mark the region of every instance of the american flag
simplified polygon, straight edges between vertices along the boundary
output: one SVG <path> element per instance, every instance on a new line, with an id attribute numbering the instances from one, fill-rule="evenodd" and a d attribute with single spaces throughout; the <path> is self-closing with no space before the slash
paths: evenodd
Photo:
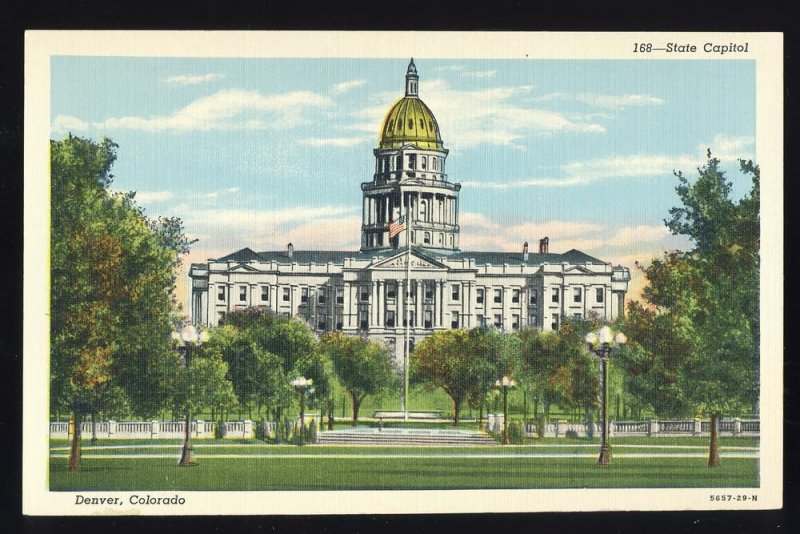
<path id="1" fill-rule="evenodd" d="M 388 234 L 389 238 L 393 237 L 401 232 L 406 229 L 405 221 L 405 217 L 401 215 L 397 220 L 393 221 L 388 224 Z"/>

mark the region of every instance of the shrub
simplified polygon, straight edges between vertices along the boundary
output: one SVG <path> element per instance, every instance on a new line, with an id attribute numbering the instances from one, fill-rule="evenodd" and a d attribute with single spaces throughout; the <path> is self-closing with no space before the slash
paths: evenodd
<path id="1" fill-rule="evenodd" d="M 522 421 L 518 420 L 510 420 L 508 424 L 508 438 L 510 443 L 514 444 L 518 444 L 523 442 L 523 425 Z"/>

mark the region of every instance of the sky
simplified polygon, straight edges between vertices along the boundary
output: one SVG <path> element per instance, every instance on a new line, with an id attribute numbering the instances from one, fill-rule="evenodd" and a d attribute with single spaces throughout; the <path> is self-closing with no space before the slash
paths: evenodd
<path id="1" fill-rule="evenodd" d="M 632 297 L 643 283 L 633 267 L 672 249 L 690 247 L 684 236 L 671 236 L 663 221 L 677 203 L 675 169 L 695 177 L 709 150 L 722 161 L 737 197 L 748 192 L 750 181 L 738 172 L 737 158 L 755 158 L 755 62 L 750 60 L 710 61 L 447 60 L 414 58 L 420 78 L 419 95 L 436 116 L 448 154 L 447 179 L 461 183 L 459 224 L 462 250 L 515 251 L 548 235 L 551 253 L 575 249 L 633 269 Z M 371 181 L 379 131 L 386 112 L 403 95 L 408 59 L 295 59 L 104 57 L 56 56 L 51 61 L 51 136 L 56 140 L 70 133 L 97 140 L 107 136 L 119 145 L 113 189 L 137 192 L 136 200 L 149 216 L 179 216 L 194 244 L 185 264 L 223 255 L 248 246 L 256 251 L 282 249 L 291 241 L 297 249 L 359 249 L 361 215 L 361 182 Z"/>

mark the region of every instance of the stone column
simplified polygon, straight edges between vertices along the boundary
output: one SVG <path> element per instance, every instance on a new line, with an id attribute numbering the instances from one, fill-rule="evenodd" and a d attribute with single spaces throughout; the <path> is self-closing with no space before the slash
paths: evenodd
<path id="1" fill-rule="evenodd" d="M 150 426 L 150 437 L 154 439 L 159 437 L 160 429 L 160 425 L 159 421 L 156 420 L 152 420 Z"/>
<path id="2" fill-rule="evenodd" d="M 378 317 L 377 322 L 378 326 L 384 326 L 385 324 L 384 316 L 385 312 L 385 283 L 383 280 L 379 280 L 377 288 L 378 290 L 377 299 L 377 303 L 378 311 L 377 309 Z"/>
<path id="3" fill-rule="evenodd" d="M 445 326 L 445 311 L 447 300 L 448 302 L 447 295 L 447 282 L 445 279 L 441 284 L 441 294 L 442 296 L 440 310 L 440 326 Z"/>
<path id="4" fill-rule="evenodd" d="M 701 420 L 696 418 L 695 420 L 694 418 L 693 432 L 693 436 L 696 436 L 701 434 L 701 430 L 702 428 L 701 424 Z"/>
<path id="5" fill-rule="evenodd" d="M 733 421 L 733 436 L 739 436 L 741 433 L 741 419 L 737 418 L 736 417 Z"/>
<path id="6" fill-rule="evenodd" d="M 414 326 L 422 326 L 423 324 L 422 312 L 423 308 L 424 297 L 423 290 L 423 282 L 417 279 L 416 284 L 416 296 L 415 317 Z"/>
<path id="7" fill-rule="evenodd" d="M 502 317 L 503 331 L 510 331 L 511 315 L 510 311 L 511 299 L 511 290 L 508 286 L 504 285 L 502 287 L 502 297 L 503 301 L 502 306 Z"/>
<path id="8" fill-rule="evenodd" d="M 433 323 L 433 327 L 440 327 L 441 325 L 439 317 L 442 305 L 441 288 L 441 281 L 437 280 L 435 282 L 434 292 Z"/>
<path id="9" fill-rule="evenodd" d="M 375 326 L 378 320 L 377 308 L 378 308 L 377 302 L 378 298 L 377 291 L 377 281 L 372 281 L 371 285 L 370 302 L 370 327 Z"/>

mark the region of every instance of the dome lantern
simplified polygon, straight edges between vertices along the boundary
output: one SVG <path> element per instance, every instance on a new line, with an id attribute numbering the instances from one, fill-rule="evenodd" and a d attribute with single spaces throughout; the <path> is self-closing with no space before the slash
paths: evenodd
<path id="1" fill-rule="evenodd" d="M 406 86 L 405 97 L 414 97 L 418 96 L 418 83 L 419 77 L 412 57 L 407 70 L 406 77 Z"/>

